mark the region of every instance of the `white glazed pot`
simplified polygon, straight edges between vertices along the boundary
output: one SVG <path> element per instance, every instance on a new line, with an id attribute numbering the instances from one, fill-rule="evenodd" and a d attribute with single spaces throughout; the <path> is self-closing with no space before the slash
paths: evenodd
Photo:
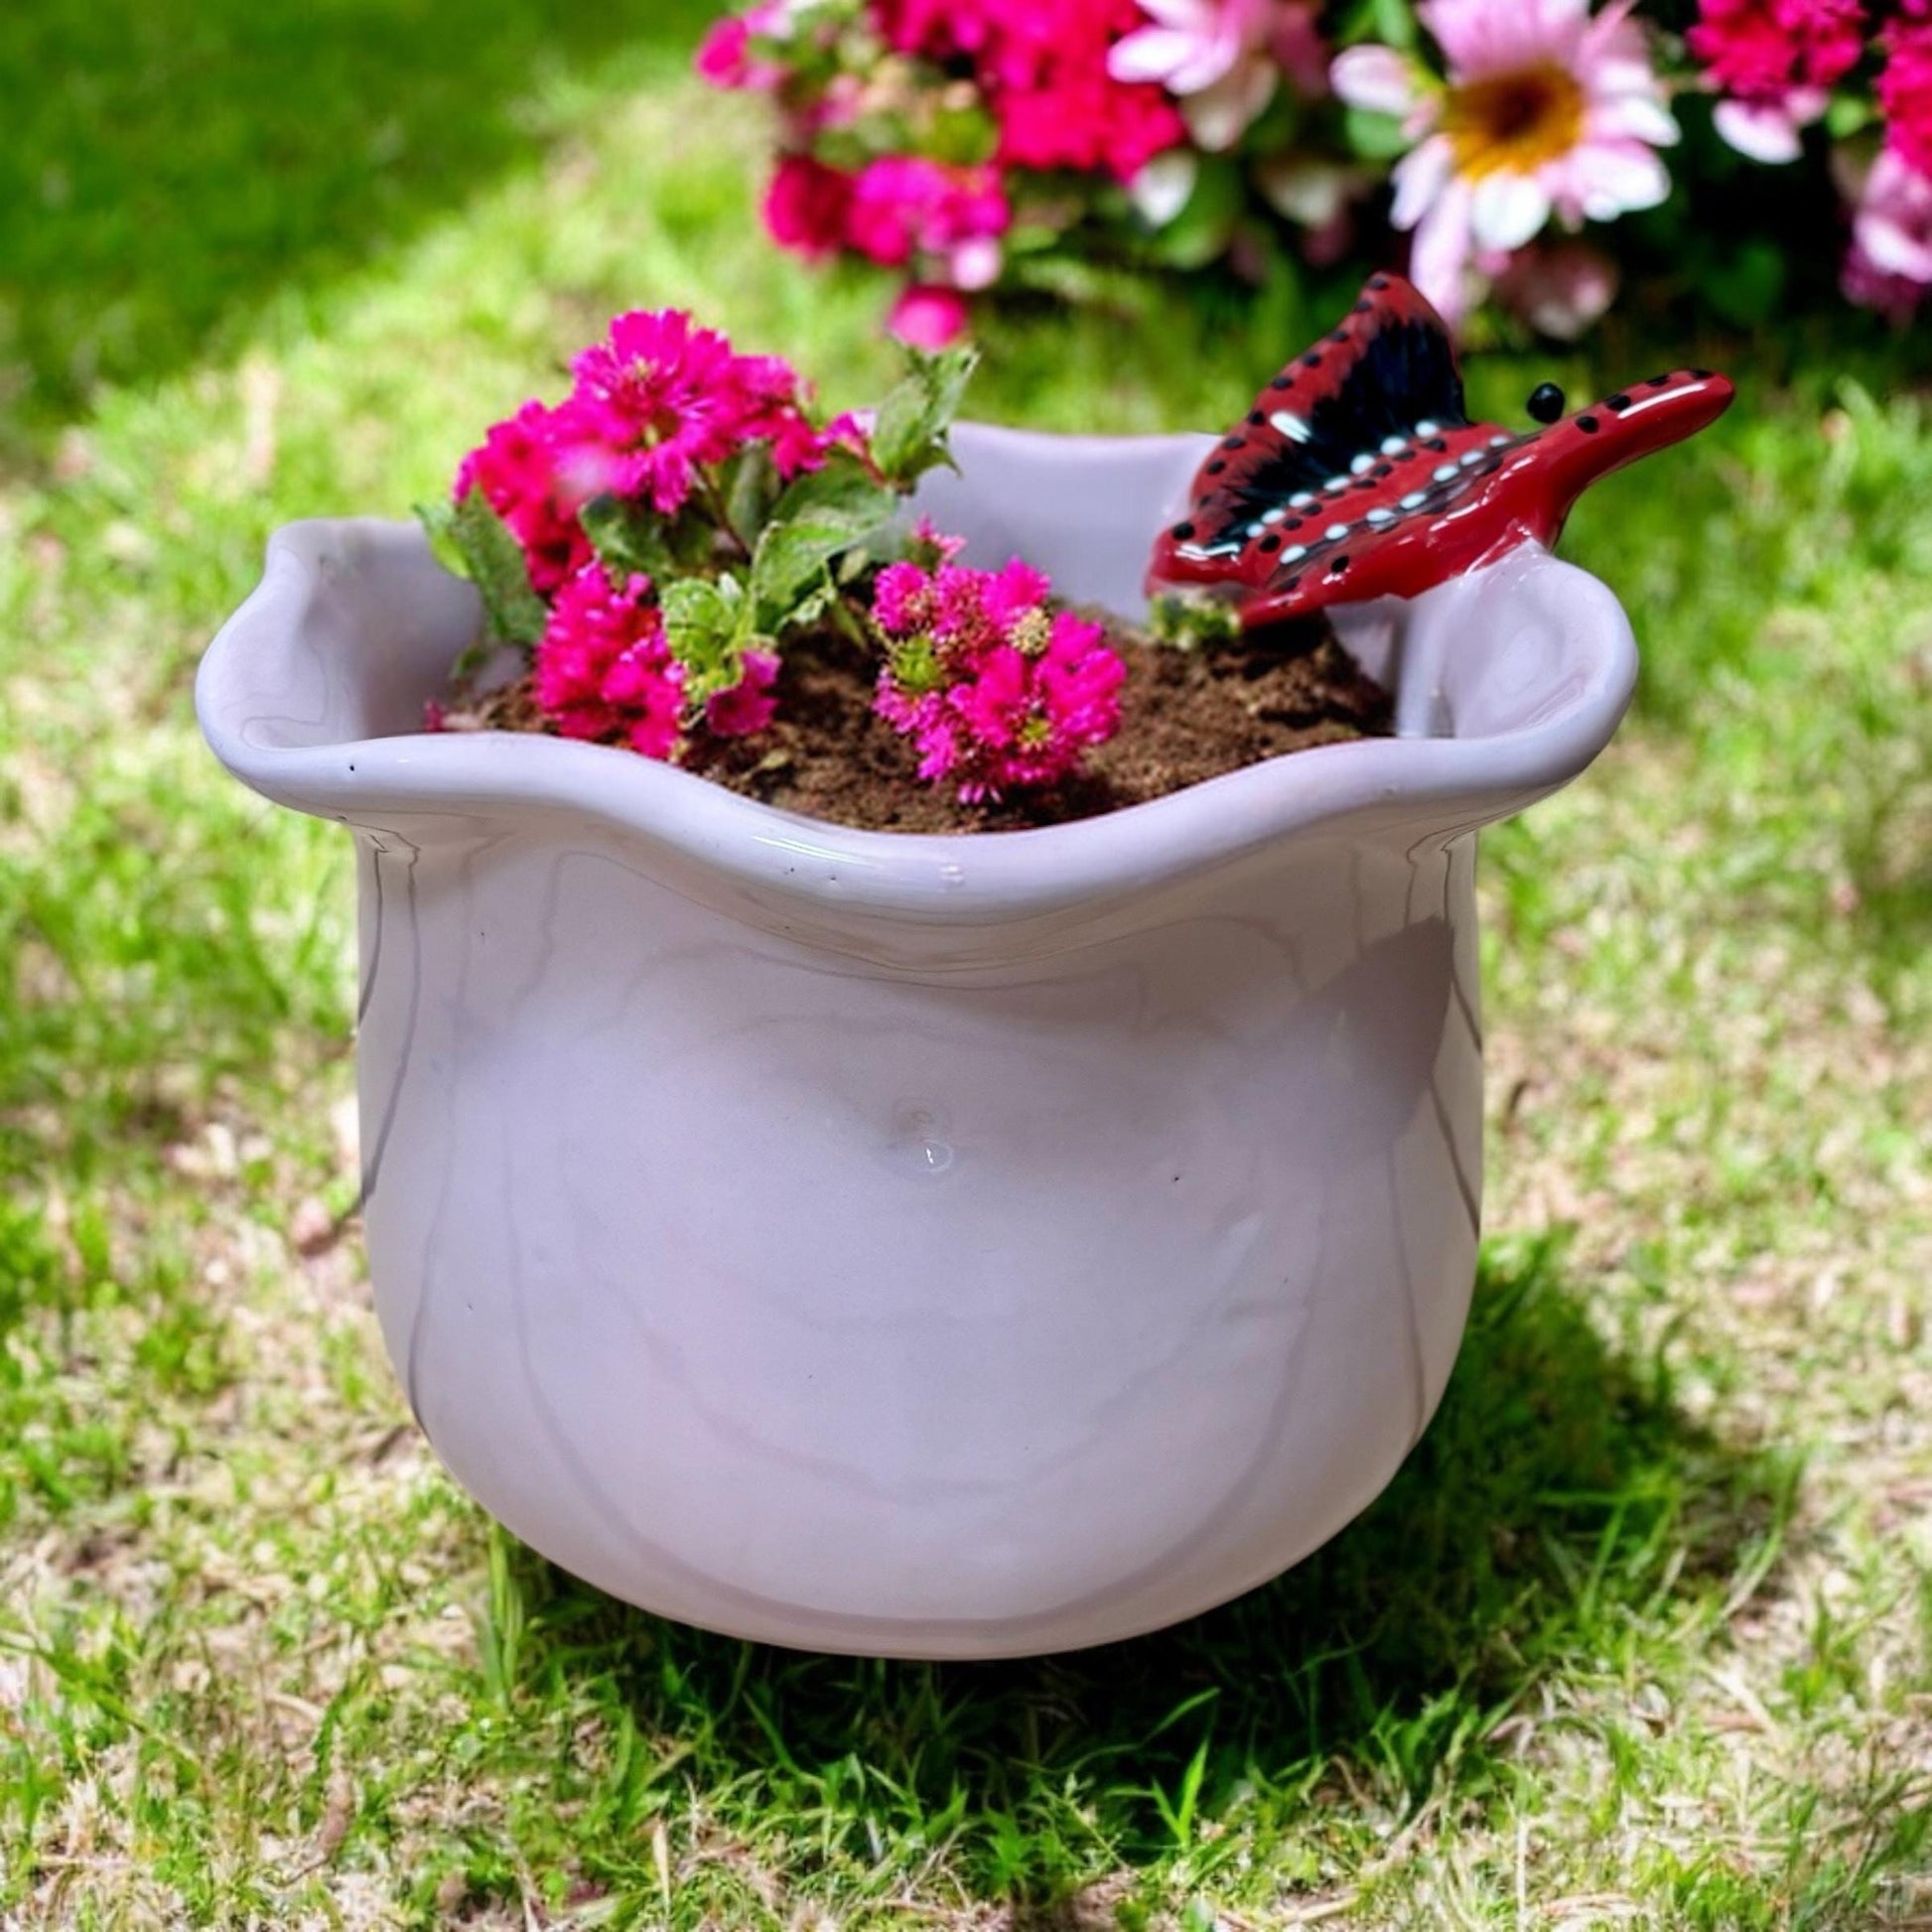
<path id="1" fill-rule="evenodd" d="M 267 797 L 353 828 L 361 890 L 360 1091 L 368 1250 L 382 1331 L 415 1413 L 455 1477 L 525 1542 L 611 1592 L 676 1618 L 764 1641 L 874 1654 L 984 1657 L 1093 1644 L 1165 1625 L 1264 1582 L 1334 1534 L 1382 1489 L 1430 1420 L 1459 1344 L 1477 1252 L 1481 1133 L 1474 832 L 1578 775 L 1613 733 L 1636 671 L 1629 626 L 1600 583 L 1533 548 L 1390 614 L 1347 613 L 1363 660 L 1397 687 L 1400 737 L 1309 751 L 1106 817 L 1043 830 L 947 838 L 865 833 L 781 813 L 630 753 L 538 736 L 418 734 L 478 609 L 408 527 L 367 521 L 299 523 L 273 539 L 265 580 L 210 647 L 197 687 L 202 726 L 223 763 Z M 1200 460 L 1202 439 L 1059 440 L 967 426 L 925 505 L 988 563 L 1021 549 L 1070 595 L 1137 611 L 1147 544 Z"/>

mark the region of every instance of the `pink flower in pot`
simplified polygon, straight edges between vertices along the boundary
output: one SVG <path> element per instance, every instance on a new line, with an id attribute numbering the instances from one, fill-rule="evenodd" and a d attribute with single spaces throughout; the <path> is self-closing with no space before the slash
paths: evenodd
<path id="1" fill-rule="evenodd" d="M 1177 98 L 1191 134 L 1202 148 L 1216 152 L 1232 147 L 1269 104 L 1284 75 L 1305 98 L 1326 92 L 1327 54 L 1316 24 L 1318 9 L 1300 0 L 1139 0 L 1149 22 L 1116 44 L 1108 56 L 1108 70 L 1119 81 L 1157 81 Z"/>

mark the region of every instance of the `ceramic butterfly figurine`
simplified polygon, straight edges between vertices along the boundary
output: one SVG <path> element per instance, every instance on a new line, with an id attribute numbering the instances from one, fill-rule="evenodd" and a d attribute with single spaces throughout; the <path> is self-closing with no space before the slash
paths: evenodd
<path id="1" fill-rule="evenodd" d="M 1467 419 L 1462 384 L 1446 327 L 1431 305 L 1403 278 L 1378 274 L 1338 329 L 1285 366 L 1199 469 L 1185 516 L 1157 538 L 1148 576 L 1151 590 L 1212 584 L 1245 591 L 1239 614 L 1250 626 L 1386 595 L 1411 598 L 1529 539 L 1553 546 L 1578 496 L 1597 479 L 1708 427 L 1733 399 L 1729 380 L 1701 368 L 1656 375 L 1563 419 L 1563 393 L 1546 383 L 1529 398 L 1530 414 L 1547 426 L 1522 434 Z"/>

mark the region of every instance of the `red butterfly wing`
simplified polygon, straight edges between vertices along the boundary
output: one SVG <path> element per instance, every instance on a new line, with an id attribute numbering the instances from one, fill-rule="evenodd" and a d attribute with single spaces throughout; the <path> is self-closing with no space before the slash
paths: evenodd
<path id="1" fill-rule="evenodd" d="M 1297 533 L 1321 529 L 1366 507 L 1371 494 L 1394 480 L 1399 455 L 1448 456 L 1453 434 L 1468 431 L 1462 386 L 1447 332 L 1438 314 L 1412 286 L 1396 276 L 1376 276 L 1341 325 L 1307 352 L 1292 359 L 1257 398 L 1245 421 L 1223 440 L 1195 477 L 1188 513 L 1157 541 L 1150 575 L 1158 584 L 1233 583 L 1257 588 L 1275 572 L 1284 550 L 1296 548 Z"/>
<path id="2" fill-rule="evenodd" d="M 1722 377 L 1697 368 L 1657 375 L 1548 428 L 1521 435 L 1466 418 L 1460 378 L 1442 320 L 1413 287 L 1395 276 L 1377 276 L 1341 327 L 1284 368 L 1196 474 L 1188 512 L 1155 541 L 1149 586 L 1225 585 L 1242 592 L 1241 617 L 1250 625 L 1298 617 L 1334 603 L 1416 595 L 1528 539 L 1554 543 L 1578 494 L 1598 478 L 1703 428 L 1728 405 L 1732 387 Z"/>

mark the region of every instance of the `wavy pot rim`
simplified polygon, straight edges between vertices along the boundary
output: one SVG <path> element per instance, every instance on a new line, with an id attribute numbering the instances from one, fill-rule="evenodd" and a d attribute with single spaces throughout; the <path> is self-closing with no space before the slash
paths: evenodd
<path id="1" fill-rule="evenodd" d="M 329 581 L 347 555 L 432 557 L 422 533 L 409 522 L 357 517 L 295 520 L 270 535 L 263 579 L 208 645 L 196 680 L 196 709 L 209 747 L 235 777 L 277 802 L 352 825 L 386 813 L 526 807 L 598 818 L 760 893 L 940 924 L 1025 915 L 1104 897 L 1155 879 L 1229 861 L 1266 842 L 1348 819 L 1440 825 L 1445 801 L 1466 801 L 1470 826 L 1503 816 L 1576 778 L 1609 740 L 1635 688 L 1638 654 L 1625 612 L 1606 585 L 1531 542 L 1403 606 L 1391 600 L 1338 613 L 1343 634 L 1393 623 L 1401 656 L 1396 735 L 1300 750 L 1099 816 L 1039 828 L 935 834 L 862 830 L 786 811 L 631 751 L 533 733 L 347 730 L 354 693 L 325 675 L 304 714 L 265 714 L 248 667 L 266 651 L 296 649 L 323 666 Z M 1442 716 L 1443 646 L 1465 634 L 1475 606 L 1503 590 L 1545 589 L 1562 603 L 1571 660 L 1521 724 L 1460 734 Z M 1059 472 L 1070 488 L 1126 465 L 1186 476 L 1208 440 L 1199 436 L 1074 437 L 961 423 L 955 446 L 969 474 L 977 460 Z M 475 597 L 470 587 L 444 575 L 448 594 Z"/>

